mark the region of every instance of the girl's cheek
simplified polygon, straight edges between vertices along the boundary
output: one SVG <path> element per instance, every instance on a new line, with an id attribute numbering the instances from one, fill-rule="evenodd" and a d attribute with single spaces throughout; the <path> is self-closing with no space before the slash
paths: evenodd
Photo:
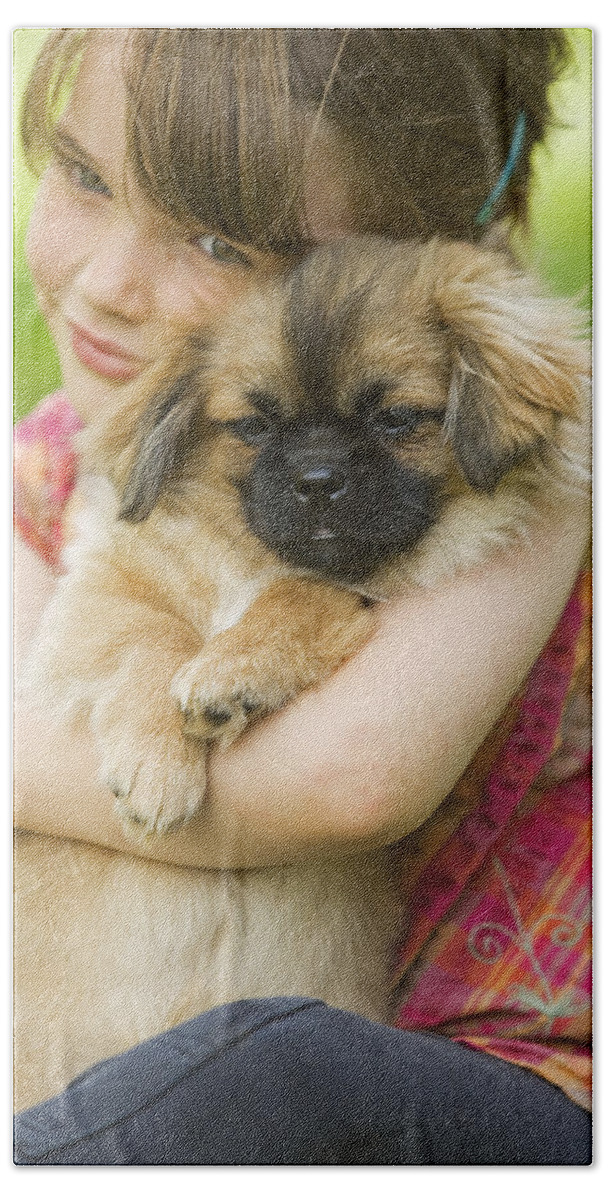
<path id="1" fill-rule="evenodd" d="M 25 247 L 27 260 L 35 285 L 44 297 L 54 292 L 61 283 L 68 270 L 74 247 L 74 229 L 70 221 L 67 207 L 60 204 L 54 188 L 45 179 L 41 186 L 30 222 Z"/>
<path id="2" fill-rule="evenodd" d="M 251 284 L 251 274 L 246 270 L 232 269 L 207 259 L 203 253 L 186 253 L 177 255 L 163 281 L 163 307 L 169 320 L 187 331 L 203 328 L 218 316 L 227 311 Z"/>
<path id="3" fill-rule="evenodd" d="M 49 251 L 49 239 L 46 232 L 48 225 L 37 203 L 29 225 L 25 245 L 26 258 L 35 286 L 39 291 L 45 289 L 49 281 L 52 268 Z"/>

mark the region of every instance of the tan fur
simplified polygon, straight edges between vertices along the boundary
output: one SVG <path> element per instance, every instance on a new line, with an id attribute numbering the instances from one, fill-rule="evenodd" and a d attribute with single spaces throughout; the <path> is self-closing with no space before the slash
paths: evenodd
<path id="1" fill-rule="evenodd" d="M 210 348 L 187 347 L 184 413 L 197 421 L 197 437 L 171 484 L 142 524 L 118 520 L 120 497 L 136 460 L 148 395 L 134 412 L 106 414 L 82 440 L 87 467 L 64 576 L 44 617 L 25 683 L 46 705 L 88 725 L 100 751 L 100 780 L 116 792 L 118 810 L 130 829 L 155 837 L 186 821 L 204 801 L 204 742 L 230 743 L 253 718 L 276 709 L 329 674 L 371 635 L 374 611 L 362 607 L 357 590 L 322 581 L 281 562 L 247 528 L 232 481 L 248 471 L 253 451 L 212 422 L 246 415 L 251 386 L 276 391 L 292 414 L 303 401 L 293 374 L 293 352 L 285 341 L 281 285 L 274 283 L 236 309 Z M 214 1005 L 237 998 L 275 994 L 313 995 L 380 1020 L 390 1020 L 387 970 L 400 919 L 385 855 L 257 872 L 210 872 L 181 869 L 44 837 L 23 834 L 17 842 L 16 1101 L 19 1109 L 55 1093 L 81 1070 Z M 546 298 L 500 253 L 457 244 L 394 247 L 373 239 L 346 246 L 342 271 L 327 272 L 327 304 L 337 306 L 370 277 L 374 282 L 362 312 L 359 334 L 338 366 L 337 409 L 347 413 L 354 386 L 381 370 L 397 373 L 402 383 L 389 402 L 448 408 L 445 426 L 425 422 L 395 453 L 442 479 L 446 501 L 441 518 L 409 556 L 389 563 L 364 581 L 363 592 L 386 595 L 406 582 L 431 586 L 526 532 L 535 516 L 585 481 L 587 348 L 576 339 L 568 307 Z M 467 373 L 476 372 L 474 403 L 487 406 L 488 454 L 514 456 L 494 490 L 476 491 L 462 474 L 453 435 Z M 217 728 L 208 715 L 220 709 L 225 719 Z"/>

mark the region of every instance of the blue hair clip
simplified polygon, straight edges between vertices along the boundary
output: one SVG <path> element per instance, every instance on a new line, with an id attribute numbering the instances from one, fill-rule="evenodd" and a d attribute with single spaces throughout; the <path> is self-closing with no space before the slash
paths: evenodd
<path id="1" fill-rule="evenodd" d="M 524 144 L 526 125 L 526 113 L 522 110 L 518 115 L 509 151 L 505 165 L 495 186 L 475 217 L 475 224 L 484 225 L 489 220 L 496 205 L 506 189 L 515 169 Z"/>

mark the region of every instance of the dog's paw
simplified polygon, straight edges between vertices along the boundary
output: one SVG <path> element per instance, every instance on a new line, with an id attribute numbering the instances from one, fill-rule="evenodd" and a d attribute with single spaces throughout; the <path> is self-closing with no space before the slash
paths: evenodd
<path id="1" fill-rule="evenodd" d="M 204 755 L 198 742 L 189 744 L 183 739 L 183 747 L 159 739 L 137 747 L 114 748 L 103 764 L 101 775 L 104 785 L 112 791 L 116 799 L 115 808 L 127 833 L 131 836 L 162 835 L 176 830 L 187 823 L 201 807 L 205 790 L 205 766 Z"/>
<path id="2" fill-rule="evenodd" d="M 185 733 L 202 740 L 218 742 L 227 747 L 252 720 L 281 706 L 287 698 L 276 683 L 263 678 L 263 671 L 256 671 L 255 665 L 245 658 L 227 658 L 211 650 L 206 650 L 178 671 L 171 684 L 171 694 L 178 704 L 183 715 Z"/>

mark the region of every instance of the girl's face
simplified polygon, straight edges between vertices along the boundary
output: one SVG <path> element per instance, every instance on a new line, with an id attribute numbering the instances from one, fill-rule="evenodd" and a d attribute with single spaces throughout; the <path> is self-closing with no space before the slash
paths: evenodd
<path id="1" fill-rule="evenodd" d="M 147 374 L 153 375 L 168 356 L 189 334 L 204 329 L 253 283 L 286 267 L 284 258 L 227 242 L 210 230 L 187 229 L 151 204 L 136 182 L 127 155 L 125 133 L 125 94 L 119 62 L 125 35 L 114 31 L 95 34 L 85 54 L 73 94 L 59 125 L 53 159 L 43 178 L 28 235 L 27 254 L 41 307 L 57 346 L 65 385 L 72 401 L 85 421 L 114 398 L 128 399 L 129 389 L 139 396 Z M 319 160 L 309 182 L 307 212 L 313 240 L 322 241 L 352 232 L 340 179 L 330 170 L 331 162 Z"/>

